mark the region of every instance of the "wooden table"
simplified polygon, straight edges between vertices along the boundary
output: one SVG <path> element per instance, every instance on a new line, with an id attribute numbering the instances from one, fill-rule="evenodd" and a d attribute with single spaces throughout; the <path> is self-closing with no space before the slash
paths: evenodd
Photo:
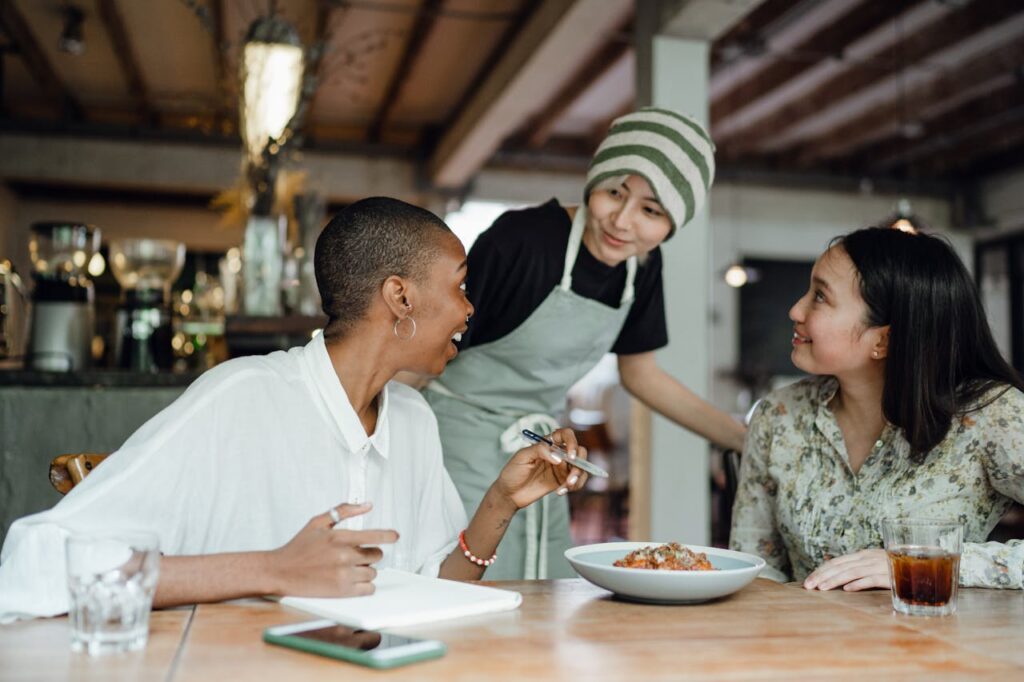
<path id="1" fill-rule="evenodd" d="M 529 680 L 609 680 L 864 679 L 995 680 L 1024 679 L 1024 593 L 1016 591 L 962 590 L 958 615 L 944 618 L 919 618 L 893 614 L 888 591 L 819 593 L 759 580 L 733 597 L 715 603 L 687 606 L 651 606 L 620 601 L 581 580 L 494 583 L 524 593 L 524 604 L 516 611 L 401 630 L 404 634 L 441 639 L 450 647 L 445 658 L 388 671 L 378 671 L 262 643 L 260 634 L 265 627 L 312 618 L 270 602 L 251 600 L 154 612 L 149 645 L 145 652 L 95 659 L 68 651 L 66 618 L 33 621 L 0 627 L 0 680 L 72 679 L 251 680 Z"/>

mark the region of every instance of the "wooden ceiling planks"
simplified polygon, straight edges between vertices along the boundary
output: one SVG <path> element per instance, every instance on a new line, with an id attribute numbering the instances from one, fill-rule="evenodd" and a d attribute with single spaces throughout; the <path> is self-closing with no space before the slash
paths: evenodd
<path id="1" fill-rule="evenodd" d="M 421 153 L 429 153 L 429 147 L 465 104 L 468 94 L 473 92 L 483 74 L 489 73 L 493 55 L 499 53 L 532 8 L 519 0 L 480 0 L 474 3 L 463 0 L 447 0 L 438 12 L 437 19 L 424 39 L 403 83 L 396 93 L 396 98 L 382 133 L 382 141 L 398 141 L 403 131 L 416 131 L 413 143 Z"/>
<path id="2" fill-rule="evenodd" d="M 1009 76 L 1006 85 L 983 97 L 972 100 L 932 120 L 929 124 L 929 134 L 918 139 L 897 138 L 879 141 L 858 154 L 866 157 L 866 167 L 882 171 L 896 170 L 921 166 L 938 156 L 946 154 L 964 145 L 974 146 L 969 155 L 976 156 L 987 151 L 979 139 L 991 133 L 996 133 L 1005 126 L 1016 124 L 1024 110 L 1024 86 L 1019 77 Z"/>
<path id="3" fill-rule="evenodd" d="M 808 166 L 817 161 L 846 155 L 876 140 L 903 136 L 909 123 L 923 126 L 923 133 L 932 131 L 930 119 L 961 103 L 987 94 L 1005 83 L 1024 62 L 1024 32 L 1007 44 L 1000 45 L 968 61 L 938 72 L 937 76 L 899 94 L 881 106 L 877 106 L 844 124 L 832 127 L 823 135 L 804 141 L 799 156 L 800 166 Z"/>
<path id="4" fill-rule="evenodd" d="M 986 166 L 986 159 L 1007 159 L 1006 149 L 1021 148 L 1017 106 L 1024 53 L 1024 1 L 978 0 L 965 4 L 935 0 L 764 0 L 716 41 L 712 47 L 711 118 L 721 164 L 803 171 L 949 176 Z M 10 37 L 1 114 L 4 124 L 61 120 L 108 134 L 171 133 L 180 128 L 222 139 L 235 134 L 239 50 L 250 23 L 267 11 L 267 0 L 148 0 L 144 10 L 135 0 L 70 0 L 86 14 L 87 56 L 83 59 L 56 51 L 61 26 L 60 1 L 0 0 L 0 27 Z M 278 11 L 296 25 L 308 46 L 325 43 L 317 69 L 319 86 L 309 108 L 307 141 L 313 149 L 340 149 L 352 143 L 436 158 L 443 140 L 479 96 L 524 27 L 547 3 L 540 0 L 277 0 Z M 623 66 L 631 55 L 628 16 L 619 29 L 573 54 L 571 70 L 557 63 L 558 78 L 502 107 L 516 109 L 516 125 L 498 145 L 507 158 L 588 156 L 612 117 L 631 109 L 633 79 Z M 500 111 L 487 119 L 495 131 L 511 124 Z"/>
<path id="5" fill-rule="evenodd" d="M 797 45 L 786 54 L 765 56 L 766 65 L 752 76 L 715 99 L 711 106 L 711 118 L 713 125 L 733 115 L 741 108 L 770 92 L 806 69 L 809 64 L 825 58 L 840 57 L 849 44 L 862 35 L 890 22 L 903 11 L 908 3 L 891 0 L 867 0 L 866 2 L 854 3 L 841 15 Z"/>
<path id="6" fill-rule="evenodd" d="M 729 55 L 730 59 L 711 71 L 710 96 L 714 100 L 751 78 L 768 65 L 775 55 L 788 55 L 801 43 L 834 23 L 836 19 L 862 0 L 803 0 L 789 4 L 787 11 L 772 19 L 755 31 L 751 26 L 752 36 L 744 43 L 716 43 L 711 53 Z"/>
<path id="7" fill-rule="evenodd" d="M 888 75 L 904 66 L 923 60 L 934 54 L 1024 10 L 1024 3 L 980 2 L 947 11 L 915 32 L 901 35 L 899 31 L 894 31 L 895 40 L 874 54 L 870 60 L 853 64 L 811 90 L 773 110 L 754 125 L 725 138 L 716 140 L 728 156 L 735 157 L 754 150 L 765 141 L 785 134 L 786 130 L 809 117 L 822 115 L 826 108 L 834 106 L 877 81 L 880 74 Z"/>
<path id="8" fill-rule="evenodd" d="M 763 50 L 765 30 L 794 9 L 794 0 L 764 0 L 717 40 L 711 54 L 711 71 L 721 73 L 725 67 L 749 54 Z"/>
<path id="9" fill-rule="evenodd" d="M 84 109 L 76 96 L 58 74 L 40 45 L 22 13 L 14 3 L 8 0 L 0 3 L 0 28 L 15 47 L 17 53 L 33 76 L 58 104 L 65 117 L 82 121 L 85 115 Z"/>
<path id="10" fill-rule="evenodd" d="M 147 125 L 154 126 L 158 125 L 158 115 L 152 104 L 134 52 L 122 14 L 114 0 L 97 0 L 98 14 L 110 37 L 114 53 L 128 86 L 128 91 L 134 99 L 138 115 Z"/>
<path id="11" fill-rule="evenodd" d="M 438 21 L 438 12 L 442 8 L 443 0 L 425 0 L 417 10 L 415 19 L 406 41 L 400 61 L 391 76 L 381 102 L 367 132 L 367 141 L 373 143 L 380 142 L 382 131 L 393 112 L 402 88 L 406 83 L 415 63 L 422 52 L 425 43 Z"/>
<path id="12" fill-rule="evenodd" d="M 625 37 L 631 33 L 631 18 L 619 29 L 620 37 L 609 41 L 594 54 L 565 84 L 555 95 L 540 114 L 533 118 L 526 128 L 529 132 L 527 136 L 526 146 L 532 149 L 539 149 L 547 143 L 560 120 L 573 106 L 575 102 L 614 68 L 622 57 L 630 51 L 632 45 Z"/>
<path id="13" fill-rule="evenodd" d="M 224 15 L 225 11 L 224 4 L 225 0 L 210 0 L 209 4 L 210 26 L 210 34 L 212 46 L 211 62 L 218 87 L 219 94 L 214 109 L 214 126 L 217 131 L 226 134 L 233 132 L 236 128 L 236 120 L 229 114 L 236 109 L 233 85 L 236 79 L 233 73 L 229 69 L 227 53 L 230 47 L 226 32 Z"/>

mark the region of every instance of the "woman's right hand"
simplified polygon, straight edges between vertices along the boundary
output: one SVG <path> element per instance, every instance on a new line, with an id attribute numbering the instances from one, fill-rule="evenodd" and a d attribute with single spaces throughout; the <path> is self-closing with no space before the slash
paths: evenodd
<path id="1" fill-rule="evenodd" d="M 354 597 L 372 594 L 374 590 L 373 580 L 378 572 L 372 565 L 384 557 L 379 545 L 396 543 L 399 536 L 395 530 L 334 530 L 335 522 L 328 511 L 311 519 L 286 545 L 267 553 L 268 566 L 273 594 L 281 596 L 334 597 Z M 361 505 L 341 504 L 335 507 L 341 520 L 367 513 L 371 507 L 370 502 Z"/>

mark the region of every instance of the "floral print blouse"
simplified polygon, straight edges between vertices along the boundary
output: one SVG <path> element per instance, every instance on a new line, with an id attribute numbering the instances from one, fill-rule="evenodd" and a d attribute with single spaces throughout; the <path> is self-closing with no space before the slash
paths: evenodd
<path id="1" fill-rule="evenodd" d="M 898 428 L 888 424 L 856 475 L 850 467 L 842 433 L 828 404 L 839 386 L 833 377 L 812 377 L 772 393 L 760 403 L 751 422 L 743 455 L 730 539 L 731 548 L 761 556 L 787 579 L 801 581 L 827 559 L 864 549 L 882 547 L 881 520 L 889 515 L 960 520 L 965 528 L 960 581 L 963 586 L 1024 588 L 1024 539 L 1006 543 L 984 542 L 1013 500 L 1024 501 L 1024 394 L 1015 389 L 996 388 L 980 402 L 995 401 L 956 420 L 945 438 L 920 465 L 909 460 L 910 447 Z"/>

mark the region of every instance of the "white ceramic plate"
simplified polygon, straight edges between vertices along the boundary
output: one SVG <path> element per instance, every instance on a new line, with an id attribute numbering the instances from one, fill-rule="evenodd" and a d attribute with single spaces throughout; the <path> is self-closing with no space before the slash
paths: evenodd
<path id="1" fill-rule="evenodd" d="M 594 584 L 627 599 L 652 603 L 673 604 L 697 603 L 726 596 L 740 590 L 754 580 L 765 566 L 765 561 L 759 557 L 741 552 L 711 547 L 684 545 L 692 551 L 706 553 L 716 571 L 669 571 L 615 567 L 613 563 L 636 549 L 664 544 L 659 542 L 612 542 L 575 547 L 565 551 L 565 556 L 579 575 Z"/>

